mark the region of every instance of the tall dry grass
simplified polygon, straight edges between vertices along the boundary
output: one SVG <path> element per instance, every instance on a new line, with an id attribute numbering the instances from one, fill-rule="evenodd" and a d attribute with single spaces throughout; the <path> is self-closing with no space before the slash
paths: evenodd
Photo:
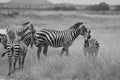
<path id="1" fill-rule="evenodd" d="M 85 13 L 75 12 L 56 12 L 52 11 L 54 12 L 26 12 L 26 14 L 19 14 L 22 15 L 13 19 L 7 19 L 7 20 L 3 22 L 8 24 L 13 23 L 21 23 L 28 20 L 28 21 L 32 21 L 35 26 L 38 26 L 34 28 L 38 29 L 36 30 L 40 30 L 43 28 L 60 29 L 66 29 L 68 28 L 76 22 L 81 21 L 85 22 L 86 23 L 86 27 L 89 27 L 92 31 L 92 37 L 96 38 L 99 42 L 100 43 L 100 47 L 97 59 L 93 59 L 84 57 L 83 50 L 83 37 L 78 37 L 70 48 L 69 51 L 69 57 L 64 54 L 61 58 L 60 55 L 61 48 L 52 48 L 50 47 L 48 51 L 48 57 L 45 57 L 41 52 L 41 59 L 39 60 L 37 59 L 36 50 L 37 50 L 35 46 L 33 50 L 29 48 L 29 52 L 27 54 L 25 61 L 25 65 L 23 70 L 19 71 L 18 71 L 10 77 L 6 77 L 6 76 L 8 72 L 8 68 L 7 57 L 1 58 L 0 59 L 0 79 L 3 78 L 7 79 L 20 80 L 120 80 L 120 54 L 119 56 L 120 51 L 119 47 L 120 43 L 120 39 L 119 37 L 120 33 L 119 31 L 120 27 L 119 25 L 120 17 L 116 15 L 113 16 L 109 15 L 90 15 Z M 0 54 L 4 51 L 2 45 L 0 48 L 1 49 Z"/>

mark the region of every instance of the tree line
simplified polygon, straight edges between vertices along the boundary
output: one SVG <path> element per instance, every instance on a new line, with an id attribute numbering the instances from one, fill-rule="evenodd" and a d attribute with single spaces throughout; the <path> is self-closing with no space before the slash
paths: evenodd
<path id="1" fill-rule="evenodd" d="M 104 2 L 100 2 L 99 4 L 91 5 L 86 7 L 85 10 L 98 11 L 106 11 L 110 10 L 120 11 L 120 5 L 113 6 L 115 7 L 112 9 L 110 7 L 110 5 Z"/>
<path id="2" fill-rule="evenodd" d="M 29 9 L 44 10 L 55 10 L 56 11 L 61 10 L 65 11 L 68 10 L 66 11 L 77 10 L 83 10 L 98 11 L 109 11 L 110 10 L 120 11 L 120 5 L 117 5 L 115 6 L 111 9 L 111 5 L 108 4 L 104 2 L 101 2 L 98 4 L 86 6 L 83 8 L 81 8 L 81 6 L 69 4 L 65 5 L 61 4 L 57 5 L 59 4 L 55 5 L 14 5 L 0 4 L 0 9 Z"/>

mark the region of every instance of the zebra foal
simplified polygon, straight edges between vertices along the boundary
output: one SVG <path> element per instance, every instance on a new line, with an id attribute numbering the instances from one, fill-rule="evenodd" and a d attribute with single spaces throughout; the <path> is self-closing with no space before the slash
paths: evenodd
<path id="1" fill-rule="evenodd" d="M 95 39 L 91 38 L 91 36 L 87 36 L 88 37 L 84 37 L 84 44 L 83 51 L 84 49 L 84 54 L 86 57 L 88 53 L 89 56 L 96 57 L 97 57 L 97 56 L 99 49 L 99 42 Z M 90 35 L 90 31 L 89 30 L 89 35 Z"/>
<path id="2" fill-rule="evenodd" d="M 34 38 L 35 36 L 35 41 L 34 43 L 38 49 L 37 53 L 38 59 L 40 59 L 40 55 L 42 47 L 44 47 L 43 51 L 44 55 L 48 56 L 47 55 L 48 46 L 49 46 L 58 48 L 56 47 L 63 47 L 61 53 L 62 56 L 65 51 L 67 56 L 68 54 L 69 47 L 73 44 L 73 43 L 76 38 L 80 35 L 84 36 L 89 30 L 86 28 L 83 22 L 79 22 L 73 25 L 73 26 L 68 29 L 59 31 L 58 30 L 44 29 L 38 32 L 36 32 Z"/>

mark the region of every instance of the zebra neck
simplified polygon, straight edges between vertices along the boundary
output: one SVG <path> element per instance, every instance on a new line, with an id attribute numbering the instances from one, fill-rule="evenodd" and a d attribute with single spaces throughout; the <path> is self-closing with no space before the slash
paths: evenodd
<path id="1" fill-rule="evenodd" d="M 31 35 L 30 34 L 32 33 L 28 33 L 24 35 L 23 35 L 21 39 L 21 41 L 23 41 L 28 47 L 31 41 Z"/>
<path id="2" fill-rule="evenodd" d="M 30 27 L 25 27 L 24 31 L 23 29 L 23 35 L 29 28 Z"/>
<path id="3" fill-rule="evenodd" d="M 31 37 L 29 37 L 25 39 L 24 42 L 27 46 L 29 46 L 31 41 Z"/>
<path id="4" fill-rule="evenodd" d="M 72 36 L 72 40 L 75 40 L 79 35 L 79 30 L 76 29 L 71 32 L 73 35 Z"/>
<path id="5" fill-rule="evenodd" d="M 28 39 L 26 39 L 23 41 L 26 46 L 29 46 L 30 42 Z"/>

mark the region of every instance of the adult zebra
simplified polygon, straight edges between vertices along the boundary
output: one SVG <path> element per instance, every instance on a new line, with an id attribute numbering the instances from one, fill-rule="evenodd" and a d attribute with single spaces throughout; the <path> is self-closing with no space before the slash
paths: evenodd
<path id="1" fill-rule="evenodd" d="M 40 55 L 42 47 L 44 47 L 43 54 L 47 56 L 47 54 L 48 46 L 55 47 L 63 47 L 61 53 L 62 56 L 63 54 L 66 50 L 66 55 L 68 55 L 68 50 L 69 48 L 77 37 L 80 35 L 84 36 L 88 31 L 88 30 L 83 23 L 84 22 L 79 22 L 73 25 L 73 26 L 68 29 L 60 31 L 48 29 L 44 29 L 38 32 L 36 32 L 35 36 L 35 40 L 36 40 L 34 44 L 37 45 L 35 46 L 39 48 L 38 49 L 37 53 L 38 59 L 40 59 Z"/>
<path id="2" fill-rule="evenodd" d="M 16 70 L 16 64 L 18 60 L 19 62 L 19 69 L 23 69 L 24 64 L 24 60 L 27 52 L 28 51 L 27 47 L 23 42 L 19 41 L 12 41 L 7 43 L 7 49 L 6 47 L 7 51 L 0 56 L 2 57 L 7 53 L 9 65 L 9 71 L 8 76 L 15 72 Z"/>

